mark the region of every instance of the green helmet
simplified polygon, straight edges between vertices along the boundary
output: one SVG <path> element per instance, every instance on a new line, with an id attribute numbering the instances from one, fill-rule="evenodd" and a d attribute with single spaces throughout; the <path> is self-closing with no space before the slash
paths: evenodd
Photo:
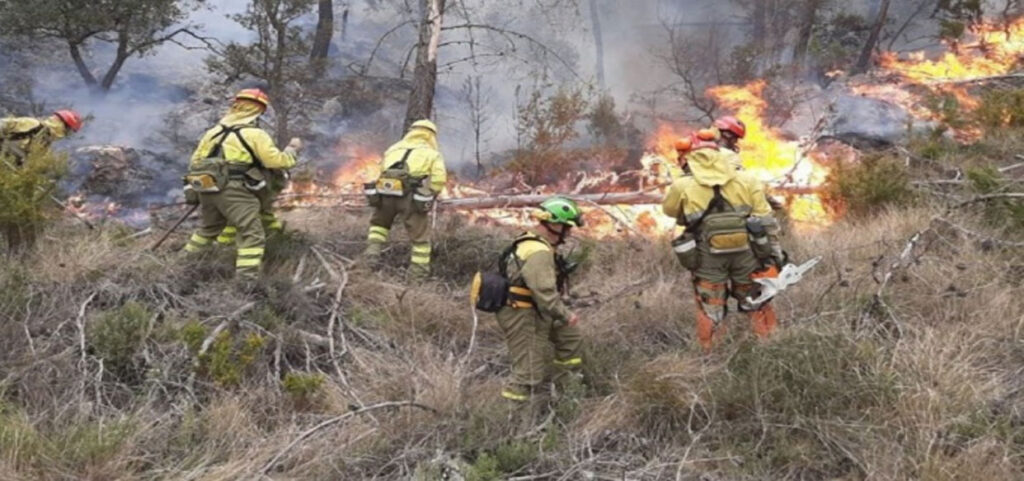
<path id="1" fill-rule="evenodd" d="M 540 204 L 541 212 L 537 215 L 540 221 L 556 224 L 562 224 L 579 227 L 584 225 L 581 210 L 575 201 L 564 197 L 553 197 L 546 200 Z"/>

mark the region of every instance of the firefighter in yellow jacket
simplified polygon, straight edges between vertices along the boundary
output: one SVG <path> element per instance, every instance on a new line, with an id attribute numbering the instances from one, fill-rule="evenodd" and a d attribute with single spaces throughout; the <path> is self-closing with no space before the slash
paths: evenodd
<path id="1" fill-rule="evenodd" d="M 528 401 L 541 383 L 548 377 L 548 350 L 554 349 L 553 367 L 555 383 L 562 383 L 571 373 L 581 370 L 583 361 L 581 355 L 582 335 L 578 326 L 578 316 L 570 311 L 562 300 L 559 279 L 568 275 L 556 252 L 557 247 L 564 242 L 573 227 L 583 225 L 581 210 L 575 202 L 567 198 L 555 197 L 543 202 L 536 214 L 541 228 L 534 232 L 527 232 L 517 238 L 507 257 L 501 261 L 504 265 L 502 270 L 510 284 L 508 305 L 496 313 L 498 323 L 504 333 L 511 362 L 511 376 L 501 393 L 504 398 L 514 401 Z"/>
<path id="2" fill-rule="evenodd" d="M 32 152 L 48 152 L 55 141 L 65 138 L 74 132 L 78 132 L 83 125 L 83 120 L 77 112 L 70 110 L 59 110 L 49 117 L 40 119 L 29 117 L 16 117 L 0 119 L 0 174 L 9 169 L 21 169 Z M 38 226 L 20 222 L 0 222 L 0 230 L 6 239 L 10 253 L 34 246 Z M 43 189 L 43 185 L 37 185 L 36 189 Z"/>
<path id="3" fill-rule="evenodd" d="M 279 150 L 269 134 L 257 126 L 257 122 L 270 104 L 268 96 L 258 89 L 246 89 L 237 94 L 228 112 L 217 125 L 204 134 L 191 159 L 189 173 L 186 177 L 186 196 L 191 202 L 199 201 L 202 216 L 200 227 L 191 237 L 185 247 L 185 252 L 198 252 L 210 246 L 227 225 L 237 227 L 237 246 L 236 271 L 238 277 L 251 280 L 258 277 L 264 253 L 265 234 L 261 219 L 260 191 L 266 187 L 265 169 L 287 170 L 294 166 L 296 153 L 301 147 L 301 141 L 295 137 L 284 150 Z"/>
<path id="4" fill-rule="evenodd" d="M 693 175 L 674 181 L 663 202 L 663 213 L 677 219 L 677 223 L 685 228 L 684 234 L 673 242 L 673 248 L 681 263 L 692 272 L 697 308 L 697 338 L 704 350 L 710 350 L 714 339 L 724 332 L 723 322 L 727 313 L 727 300 L 730 294 L 738 300 L 740 310 L 747 313 L 757 336 L 767 337 L 778 324 L 772 304 L 748 305 L 747 297 L 756 297 L 759 286 L 751 279 L 784 263 L 784 255 L 778 243 L 779 228 L 765 197 L 762 183 L 750 174 L 736 169 L 725 155 L 713 145 L 691 151 L 685 159 Z"/>
<path id="5" fill-rule="evenodd" d="M 380 165 L 382 173 L 378 180 L 365 186 L 367 198 L 374 210 L 370 223 L 364 255 L 369 262 L 375 262 L 381 254 L 396 218 L 402 216 L 405 227 L 412 244 L 409 272 L 412 278 L 426 278 L 430 271 L 431 252 L 429 214 L 437 195 L 442 191 L 447 181 L 447 172 L 443 157 L 439 151 L 436 125 L 429 120 L 420 120 L 413 123 L 403 139 L 386 150 Z"/>

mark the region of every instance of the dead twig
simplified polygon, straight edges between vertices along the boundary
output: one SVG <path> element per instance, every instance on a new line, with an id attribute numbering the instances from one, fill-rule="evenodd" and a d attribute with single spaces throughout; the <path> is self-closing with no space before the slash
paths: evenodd
<path id="1" fill-rule="evenodd" d="M 292 449 L 299 444 L 319 431 L 352 417 L 375 410 L 387 408 L 407 407 L 414 407 L 436 413 L 440 412 L 433 408 L 413 401 L 389 401 L 363 407 L 335 417 L 322 422 L 303 432 L 277 453 L 259 470 L 257 474 L 264 475 L 276 466 L 281 459 Z"/>
<path id="2" fill-rule="evenodd" d="M 89 305 L 94 299 L 97 296 L 98 292 L 93 292 L 80 306 L 76 319 L 76 323 L 79 333 L 79 343 L 81 359 L 83 366 L 86 361 L 86 346 L 85 317 L 86 311 Z"/>

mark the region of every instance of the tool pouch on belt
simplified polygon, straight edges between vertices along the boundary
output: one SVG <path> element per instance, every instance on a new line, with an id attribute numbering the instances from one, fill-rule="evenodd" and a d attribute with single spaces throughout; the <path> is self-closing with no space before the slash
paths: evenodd
<path id="1" fill-rule="evenodd" d="M 711 254 L 727 254 L 748 251 L 750 247 L 749 236 L 747 229 L 746 215 L 738 212 L 722 212 L 708 215 L 702 223 L 701 230 L 703 241 L 707 243 Z"/>
<path id="2" fill-rule="evenodd" d="M 433 207 L 436 196 L 427 184 L 426 185 L 425 179 L 419 179 L 416 183 L 418 184 L 413 192 L 413 206 L 416 211 L 422 213 L 428 213 Z"/>
<path id="3" fill-rule="evenodd" d="M 184 179 L 186 185 L 191 186 L 194 191 L 200 193 L 216 193 L 221 191 L 226 187 L 229 177 L 228 166 L 224 159 L 217 157 L 201 159 L 190 164 L 189 172 Z"/>
<path id="4" fill-rule="evenodd" d="M 408 192 L 409 176 L 407 172 L 403 170 L 393 169 L 388 169 L 383 172 L 380 178 L 376 181 L 375 186 L 378 195 L 392 197 L 404 197 Z"/>
<path id="5" fill-rule="evenodd" d="M 376 188 L 378 182 L 374 181 L 376 182 L 364 183 L 363 187 L 366 199 L 369 206 L 374 208 L 378 208 L 382 205 L 382 200 Z"/>
<path id="6" fill-rule="evenodd" d="M 255 167 L 251 167 L 244 171 L 242 175 L 244 184 L 247 189 L 253 192 L 257 192 L 267 188 L 267 177 L 262 169 Z"/>
<path id="7" fill-rule="evenodd" d="M 696 270 L 699 266 L 699 252 L 697 248 L 697 237 L 692 233 L 687 231 L 672 241 L 673 250 L 677 259 L 684 268 L 691 271 Z"/>
<path id="8" fill-rule="evenodd" d="M 772 251 L 771 244 L 767 230 L 760 219 L 756 217 L 751 217 L 746 221 L 747 230 L 749 234 L 751 243 L 751 249 L 757 259 L 763 262 L 772 258 Z"/>

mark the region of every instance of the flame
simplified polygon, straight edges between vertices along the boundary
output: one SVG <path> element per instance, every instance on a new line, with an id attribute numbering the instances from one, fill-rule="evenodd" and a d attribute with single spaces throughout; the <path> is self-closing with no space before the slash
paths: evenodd
<path id="1" fill-rule="evenodd" d="M 959 111 L 968 112 L 976 109 L 980 104 L 977 98 L 969 92 L 968 87 L 972 80 L 1010 74 L 1016 70 L 1024 54 L 1024 17 L 1005 25 L 998 23 L 981 23 L 971 26 L 969 41 L 965 43 L 947 44 L 948 51 L 932 59 L 924 52 L 914 52 L 902 55 L 894 52 L 883 53 L 878 59 L 881 70 L 899 77 L 902 85 L 856 85 L 851 88 L 859 94 L 888 101 L 904 107 L 915 118 L 942 123 L 944 119 L 938 114 L 925 107 L 923 96 L 905 89 L 909 86 L 915 86 L 931 92 L 955 98 Z M 984 132 L 974 124 L 952 129 L 953 137 L 963 143 L 975 142 Z"/>
<path id="2" fill-rule="evenodd" d="M 812 190 L 821 187 L 828 177 L 829 169 L 812 156 L 806 155 L 799 141 L 785 140 L 778 130 L 767 125 L 764 119 L 768 104 L 763 95 L 766 84 L 764 80 L 757 80 L 742 86 L 728 85 L 714 87 L 708 90 L 708 94 L 727 110 L 732 111 L 737 118 L 745 123 L 746 135 L 740 142 L 740 157 L 745 170 L 754 174 L 768 184 L 784 183 L 788 186 L 806 187 Z M 792 220 L 814 225 L 829 225 L 833 220 L 818 194 L 804 194 L 788 198 L 789 213 Z"/>

